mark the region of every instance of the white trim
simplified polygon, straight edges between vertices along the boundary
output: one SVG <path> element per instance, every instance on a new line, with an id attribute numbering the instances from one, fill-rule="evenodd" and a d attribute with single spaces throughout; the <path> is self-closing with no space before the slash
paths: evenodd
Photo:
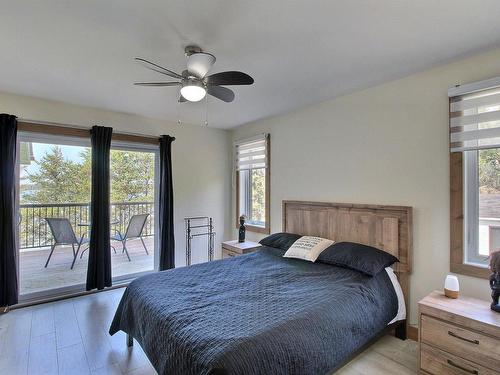
<path id="1" fill-rule="evenodd" d="M 461 85 L 459 84 L 455 86 L 448 89 L 448 97 L 454 97 L 471 93 L 484 90 L 493 88 L 500 87 L 500 77 L 497 77 L 489 79 L 470 83 Z"/>
<path id="2" fill-rule="evenodd" d="M 60 135 L 56 135 L 43 133 L 28 132 L 18 131 L 18 139 L 22 142 L 40 143 L 45 144 L 63 145 L 70 146 L 91 147 L 91 143 L 90 138 L 74 137 Z"/>
<path id="3" fill-rule="evenodd" d="M 155 152 L 155 157 L 154 161 L 155 165 L 154 178 L 154 237 L 154 252 L 153 267 L 154 271 L 159 271 L 160 250 L 159 245 L 159 237 L 160 233 L 159 226 L 159 215 L 160 179 L 160 153 L 159 148 Z M 175 258 L 174 260 L 174 266 L 175 264 Z"/>
<path id="4" fill-rule="evenodd" d="M 479 189 L 478 166 L 478 154 L 476 150 L 463 153 L 463 196 L 464 218 L 464 248 L 463 261 L 467 264 L 480 264 L 485 261 L 485 257 L 479 254 Z"/>
<path id="5" fill-rule="evenodd" d="M 246 170 L 261 169 L 265 169 L 267 168 L 267 164 L 263 163 L 252 163 L 250 164 L 244 164 L 237 167 L 238 172 L 239 171 Z"/>
<path id="6" fill-rule="evenodd" d="M 500 148 L 500 144 L 498 144 L 494 143 L 494 144 L 480 146 L 460 147 L 451 148 L 450 151 L 451 152 L 457 152 L 470 151 L 477 150 L 475 151 L 482 150 L 483 150 L 495 148 Z"/>

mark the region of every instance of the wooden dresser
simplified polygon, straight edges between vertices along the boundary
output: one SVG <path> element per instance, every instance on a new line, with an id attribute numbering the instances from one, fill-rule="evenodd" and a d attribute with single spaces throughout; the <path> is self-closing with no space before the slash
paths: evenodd
<path id="1" fill-rule="evenodd" d="M 500 314 L 490 310 L 490 302 L 462 296 L 457 299 L 448 299 L 442 292 L 434 291 L 419 302 L 420 374 L 430 374 L 485 375 L 500 374 Z"/>
<path id="2" fill-rule="evenodd" d="M 260 244 L 252 241 L 247 241 L 240 243 L 236 240 L 228 241 L 222 242 L 222 258 L 224 259 L 245 254 L 258 250 L 261 246 Z"/>

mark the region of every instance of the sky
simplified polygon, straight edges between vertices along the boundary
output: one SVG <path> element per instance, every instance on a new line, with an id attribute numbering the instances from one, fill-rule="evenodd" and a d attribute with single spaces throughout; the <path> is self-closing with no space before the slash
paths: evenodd
<path id="1" fill-rule="evenodd" d="M 80 153 L 84 151 L 88 147 L 61 145 L 57 145 L 61 149 L 64 156 L 66 160 L 77 162 L 81 162 L 82 158 L 80 157 Z M 44 154 L 50 152 L 54 144 L 37 143 L 32 143 L 34 157 L 36 161 L 40 161 Z M 23 169 L 30 173 L 36 173 L 39 169 L 38 163 L 33 162 L 28 166 L 24 167 Z"/>

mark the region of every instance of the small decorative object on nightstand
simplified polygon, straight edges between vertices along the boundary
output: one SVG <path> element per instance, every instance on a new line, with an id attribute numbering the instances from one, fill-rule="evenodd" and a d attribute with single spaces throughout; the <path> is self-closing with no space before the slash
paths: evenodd
<path id="1" fill-rule="evenodd" d="M 245 226 L 245 216 L 243 215 L 242 214 L 239 218 L 240 225 L 239 229 L 239 233 L 238 242 L 241 243 L 245 242 L 246 227 Z"/>
<path id="2" fill-rule="evenodd" d="M 459 282 L 457 277 L 452 275 L 447 275 L 445 282 L 444 289 L 444 293 L 446 297 L 454 299 L 458 298 L 459 294 Z"/>
<path id="3" fill-rule="evenodd" d="M 261 246 L 260 244 L 255 242 L 249 241 L 242 242 L 240 243 L 237 239 L 232 241 L 228 241 L 222 242 L 222 258 L 224 259 L 241 255 L 249 253 L 258 250 Z"/>
<path id="4" fill-rule="evenodd" d="M 500 374 L 500 315 L 490 309 L 490 302 L 468 297 L 461 296 L 457 299 L 446 298 L 442 292 L 434 291 L 419 302 L 419 314 L 420 374 L 455 374 L 459 375 L 466 374 L 487 375 Z"/>
<path id="5" fill-rule="evenodd" d="M 492 291 L 491 295 L 492 297 L 491 309 L 496 312 L 500 312 L 500 305 L 499 301 L 500 293 L 500 250 L 490 253 L 490 269 L 492 273 L 489 280 L 490 282 L 490 287 Z"/>

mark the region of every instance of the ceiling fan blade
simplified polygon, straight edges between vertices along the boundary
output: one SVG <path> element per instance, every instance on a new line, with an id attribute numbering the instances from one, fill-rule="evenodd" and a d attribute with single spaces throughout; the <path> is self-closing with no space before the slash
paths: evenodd
<path id="1" fill-rule="evenodd" d="M 145 67 L 156 72 L 167 75 L 174 78 L 182 79 L 183 77 L 180 75 L 170 70 L 160 66 L 154 63 L 141 58 L 135 58 L 135 60 Z"/>
<path id="2" fill-rule="evenodd" d="M 177 86 L 182 84 L 179 82 L 137 82 L 133 84 L 139 86 L 156 87 L 173 86 Z"/>
<path id="3" fill-rule="evenodd" d="M 187 102 L 187 99 L 185 98 L 180 94 L 178 102 L 179 101 L 181 103 Z"/>
<path id="4" fill-rule="evenodd" d="M 236 71 L 227 71 L 213 74 L 205 78 L 208 85 L 250 85 L 254 83 L 254 81 L 252 77 L 245 73 Z"/>
<path id="5" fill-rule="evenodd" d="M 231 90 L 227 88 L 220 86 L 208 86 L 207 89 L 207 93 L 217 98 L 226 102 L 231 102 L 234 100 L 235 96 L 234 92 Z"/>
<path id="6" fill-rule="evenodd" d="M 204 78 L 208 72 L 214 64 L 216 60 L 215 56 L 204 52 L 194 53 L 188 56 L 187 63 L 187 70 L 192 74 L 199 78 Z"/>

